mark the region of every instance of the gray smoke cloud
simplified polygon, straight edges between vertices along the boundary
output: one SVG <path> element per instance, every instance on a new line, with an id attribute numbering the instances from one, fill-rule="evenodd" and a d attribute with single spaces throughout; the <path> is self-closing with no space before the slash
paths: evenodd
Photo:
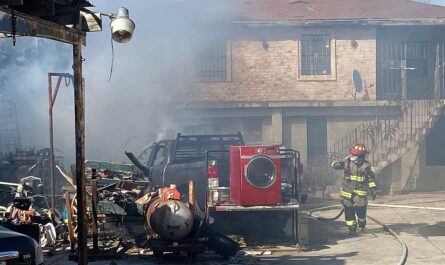
<path id="1" fill-rule="evenodd" d="M 17 39 L 16 47 L 14 47 L 11 39 L 0 39 L 0 62 L 2 66 L 0 73 L 1 78 L 0 85 L 0 94 L 1 94 L 16 103 L 17 112 L 23 147 L 40 148 L 48 146 L 48 107 L 47 74 L 54 71 L 63 72 L 69 71 L 70 57 L 70 48 L 54 41 L 34 38 L 22 37 Z M 70 113 L 69 105 L 72 105 L 72 89 L 61 89 L 55 109 L 55 118 L 57 121 L 57 128 L 61 129 L 64 128 Z M 65 136 L 65 130 L 59 131 L 63 134 L 59 143 L 62 147 Z"/>
<path id="2" fill-rule="evenodd" d="M 129 9 L 131 18 L 137 24 L 133 40 L 127 44 L 114 44 L 114 66 L 111 80 L 108 82 L 111 64 L 111 34 L 108 26 L 110 21 L 104 17 L 103 22 L 103 32 L 87 33 L 87 46 L 83 48 L 84 66 L 84 76 L 86 80 L 86 159 L 112 161 L 127 161 L 123 153 L 126 149 L 136 153 L 150 142 L 167 137 L 173 137 L 182 125 L 169 114 L 170 107 L 177 101 L 180 94 L 187 93 L 193 76 L 193 68 L 190 64 L 194 48 L 197 44 L 216 34 L 208 29 L 207 25 L 220 19 L 225 9 L 221 4 L 211 1 L 204 6 L 199 3 L 191 8 L 188 4 L 194 1 L 166 0 L 149 0 L 115 1 L 98 0 L 91 2 L 95 5 L 94 10 L 106 13 L 115 12 L 123 5 Z M 2 75 L 8 75 L 8 81 L 1 85 L 1 89 L 17 103 L 23 146 L 43 147 L 48 145 L 47 72 L 71 72 L 72 56 L 71 46 L 52 41 L 32 38 L 18 38 L 17 47 L 12 48 L 11 39 L 0 39 L 1 48 L 15 50 L 17 63 L 11 64 L 2 59 Z M 67 88 L 63 81 L 54 110 L 55 138 L 55 146 L 64 153 L 66 162 L 74 163 L 74 118 L 73 91 L 71 83 Z M 33 56 L 23 55 L 25 51 Z"/>

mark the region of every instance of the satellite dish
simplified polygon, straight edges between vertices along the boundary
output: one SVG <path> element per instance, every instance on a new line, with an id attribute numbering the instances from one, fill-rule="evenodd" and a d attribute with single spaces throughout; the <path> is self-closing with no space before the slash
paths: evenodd
<path id="1" fill-rule="evenodd" d="M 354 69 L 353 72 L 353 81 L 356 93 L 357 92 L 361 92 L 363 89 L 363 80 L 362 80 L 360 72 L 356 69 Z"/>

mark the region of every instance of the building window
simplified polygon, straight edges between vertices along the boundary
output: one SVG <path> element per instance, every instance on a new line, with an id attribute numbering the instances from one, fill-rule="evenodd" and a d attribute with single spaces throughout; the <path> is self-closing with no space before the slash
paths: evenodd
<path id="1" fill-rule="evenodd" d="M 209 43 L 207 47 L 199 50 L 197 58 L 197 75 L 200 79 L 204 80 L 215 81 L 226 81 L 228 78 L 228 58 L 227 41 L 214 41 Z"/>
<path id="2" fill-rule="evenodd" d="M 326 34 L 308 34 L 306 35 L 302 35 L 300 40 L 301 50 L 301 56 L 300 75 L 331 75 L 331 40 L 330 35 Z"/>
<path id="3" fill-rule="evenodd" d="M 407 79 L 423 79 L 427 78 L 427 46 L 425 42 L 411 42 L 406 44 L 406 64 L 408 69 L 407 74 Z"/>

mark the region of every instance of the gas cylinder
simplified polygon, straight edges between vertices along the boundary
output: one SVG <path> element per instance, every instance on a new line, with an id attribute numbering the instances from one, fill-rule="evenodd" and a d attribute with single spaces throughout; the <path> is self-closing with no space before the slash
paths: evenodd
<path id="1" fill-rule="evenodd" d="M 161 193 L 160 196 L 162 200 L 180 200 L 181 195 L 180 194 L 178 190 L 176 189 L 176 185 L 173 184 L 169 186 L 171 187 L 161 189 Z"/>
<path id="2" fill-rule="evenodd" d="M 151 203 L 146 213 L 146 222 L 153 231 L 165 240 L 176 241 L 183 239 L 188 236 L 192 229 L 193 223 L 193 214 L 188 205 L 178 200 L 164 200 L 160 198 Z"/>

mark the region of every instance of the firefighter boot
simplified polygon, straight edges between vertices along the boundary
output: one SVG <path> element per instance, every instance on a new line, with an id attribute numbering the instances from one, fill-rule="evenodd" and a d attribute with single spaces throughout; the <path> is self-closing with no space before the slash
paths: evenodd
<path id="1" fill-rule="evenodd" d="M 357 232 L 355 228 L 349 228 L 349 236 L 352 237 L 356 236 L 357 234 Z"/>
<path id="2" fill-rule="evenodd" d="M 365 232 L 366 220 L 367 219 L 364 219 L 358 218 L 358 231 L 359 233 L 363 233 Z"/>
<path id="3" fill-rule="evenodd" d="M 349 232 L 349 236 L 356 236 L 357 234 L 357 222 L 354 220 L 350 221 L 346 221 L 348 228 Z"/>

